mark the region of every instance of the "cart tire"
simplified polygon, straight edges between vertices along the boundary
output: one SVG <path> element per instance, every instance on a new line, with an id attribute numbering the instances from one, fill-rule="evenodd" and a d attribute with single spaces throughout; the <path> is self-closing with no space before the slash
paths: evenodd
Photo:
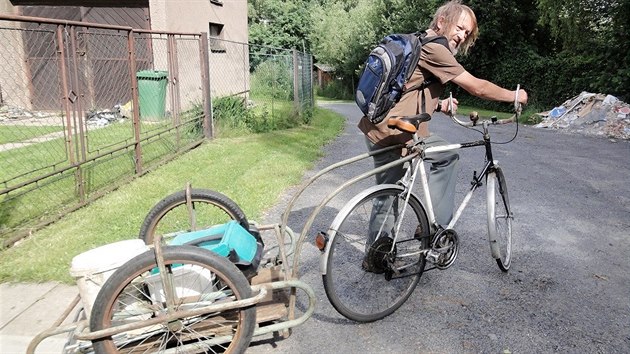
<path id="1" fill-rule="evenodd" d="M 144 240 L 146 244 L 152 244 L 154 235 L 158 234 L 165 235 L 173 233 L 193 231 L 225 223 L 231 220 L 235 220 L 246 229 L 249 229 L 249 224 L 245 214 L 236 203 L 226 196 L 218 192 L 204 189 L 191 189 L 192 210 L 189 210 L 186 200 L 186 191 L 182 190 L 167 196 L 155 205 L 149 212 L 142 223 L 139 234 L 139 238 Z M 190 221 L 194 219 L 194 224 Z"/>
<path id="2" fill-rule="evenodd" d="M 93 341 L 94 352 L 101 353 L 160 352 L 167 350 L 190 353 L 241 353 L 246 350 L 252 338 L 256 323 L 255 306 L 210 313 L 184 318 L 124 332 Z M 228 260 L 202 248 L 190 246 L 163 246 L 162 251 L 167 275 L 177 296 L 173 301 L 175 310 L 189 310 L 210 305 L 217 302 L 224 303 L 251 298 L 251 288 L 243 274 Z M 150 250 L 137 256 L 119 268 L 105 283 L 97 296 L 91 313 L 90 328 L 92 332 L 121 325 L 145 321 L 168 313 L 167 300 L 162 289 L 162 282 L 154 251 Z M 207 342 L 215 340 L 223 343 Z"/>

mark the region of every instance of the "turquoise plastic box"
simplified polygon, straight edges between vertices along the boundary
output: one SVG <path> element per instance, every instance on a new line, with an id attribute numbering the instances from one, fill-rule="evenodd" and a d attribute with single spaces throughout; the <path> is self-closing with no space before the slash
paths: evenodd
<path id="1" fill-rule="evenodd" d="M 238 260 L 232 259 L 233 262 L 242 264 L 253 263 L 259 255 L 261 246 L 251 234 L 237 222 L 233 220 L 223 224 L 214 226 L 207 229 L 179 234 L 168 243 L 171 245 L 192 245 L 208 249 L 222 256 L 232 258 L 234 253 L 238 256 Z"/>

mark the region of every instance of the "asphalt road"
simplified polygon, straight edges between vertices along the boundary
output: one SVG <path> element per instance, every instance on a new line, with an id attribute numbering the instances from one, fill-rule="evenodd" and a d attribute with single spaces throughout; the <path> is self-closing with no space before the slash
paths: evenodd
<path id="1" fill-rule="evenodd" d="M 550 353 L 630 353 L 630 146 L 630 142 L 583 136 L 520 126 L 518 137 L 512 143 L 494 146 L 495 155 L 504 169 L 515 214 L 513 241 L 513 261 L 509 274 L 502 273 L 490 255 L 486 235 L 485 193 L 483 189 L 477 193 L 455 228 L 460 238 L 460 255 L 450 269 L 427 271 L 409 300 L 393 315 L 374 323 L 359 324 L 346 319 L 337 313 L 327 300 L 319 272 L 319 253 L 310 241 L 305 244 L 301 253 L 301 279 L 314 288 L 318 299 L 315 314 L 304 324 L 294 328 L 287 339 L 256 337 L 247 353 L 383 353 Z M 365 151 L 363 136 L 356 127 L 359 112 L 353 104 L 330 104 L 326 106 L 348 117 L 346 131 L 326 148 L 326 154 L 308 174 L 312 174 L 326 166 Z M 372 162 L 365 161 L 332 172 L 305 192 L 292 212 L 288 226 L 299 232 L 306 218 L 323 197 L 342 182 L 366 170 Z M 457 197 L 460 201 L 468 187 L 473 170 L 483 167 L 483 151 L 478 148 L 462 150 Z M 456 126 L 443 116 L 436 115 L 431 123 L 432 131 L 452 142 L 479 140 L 478 133 Z M 325 207 L 308 234 L 326 229 L 341 206 L 357 190 L 349 190 Z M 278 222 L 287 200 L 296 192 L 293 188 L 282 197 L 282 201 L 269 212 L 268 221 Z M 493 127 L 493 141 L 507 141 L 514 133 L 514 125 Z M 304 297 L 299 297 L 297 310 L 305 308 Z"/>

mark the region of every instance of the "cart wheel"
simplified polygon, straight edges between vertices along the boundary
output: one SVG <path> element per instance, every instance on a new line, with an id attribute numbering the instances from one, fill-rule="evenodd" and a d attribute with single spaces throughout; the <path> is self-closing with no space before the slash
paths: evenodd
<path id="1" fill-rule="evenodd" d="M 90 328 L 92 332 L 118 326 L 133 324 L 165 316 L 174 311 L 194 310 L 211 304 L 233 302 L 251 297 L 251 288 L 242 273 L 228 260 L 202 248 L 190 246 L 164 246 L 162 251 L 166 272 L 161 275 L 153 251 L 148 251 L 132 259 L 117 270 L 106 282 L 97 296 L 91 313 Z M 251 340 L 256 323 L 255 306 L 202 314 L 159 323 L 125 331 L 93 342 L 95 353 L 175 352 L 196 353 L 241 353 L 247 348 Z M 162 275 L 166 277 L 163 282 L 169 284 L 176 298 L 167 300 L 163 286 Z M 168 303 L 173 303 L 173 310 L 168 309 Z"/>
<path id="2" fill-rule="evenodd" d="M 212 226 L 226 223 L 231 220 L 237 220 L 245 229 L 249 229 L 249 223 L 244 213 L 237 204 L 225 195 L 211 190 L 199 189 L 190 189 L 190 203 L 187 203 L 187 198 L 185 190 L 174 193 L 164 198 L 153 207 L 145 218 L 140 230 L 139 237 L 144 240 L 146 244 L 152 244 L 154 235 L 169 235 L 181 232 L 200 230 Z"/>

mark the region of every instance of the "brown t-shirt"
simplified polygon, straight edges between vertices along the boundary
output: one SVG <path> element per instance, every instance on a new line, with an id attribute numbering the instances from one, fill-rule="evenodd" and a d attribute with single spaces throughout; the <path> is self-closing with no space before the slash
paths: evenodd
<path id="1" fill-rule="evenodd" d="M 424 81 L 426 77 L 437 77 L 426 89 L 406 92 L 381 123 L 375 124 L 371 122 L 364 115 L 358 125 L 359 129 L 374 143 L 381 146 L 388 146 L 408 142 L 412 135 L 387 127 L 387 119 L 392 116 L 411 116 L 422 112 L 422 103 L 423 91 L 426 100 L 425 109 L 427 113 L 432 114 L 436 108 L 438 100 L 444 89 L 445 84 L 465 71 L 448 48 L 439 43 L 431 42 L 423 45 L 419 62 L 406 86 L 411 87 Z M 428 121 L 421 124 L 418 132 L 420 136 L 425 137 L 429 136 Z M 427 30 L 427 36 L 431 37 L 437 35 L 433 30 Z"/>

